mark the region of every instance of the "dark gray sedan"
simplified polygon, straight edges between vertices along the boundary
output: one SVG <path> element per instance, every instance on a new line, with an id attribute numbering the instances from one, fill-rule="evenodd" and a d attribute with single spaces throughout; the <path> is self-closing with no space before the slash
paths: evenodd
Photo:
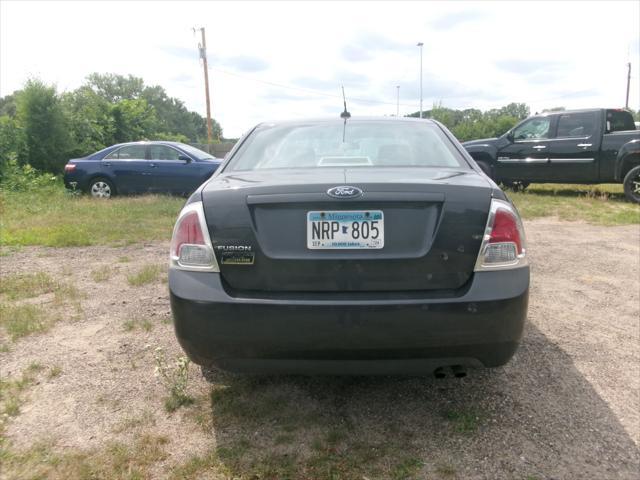
<path id="1" fill-rule="evenodd" d="M 214 176 L 193 194 L 178 217 L 171 244 L 169 282 L 176 336 L 191 359 L 202 366 L 249 373 L 408 374 L 464 374 L 465 367 L 493 367 L 505 364 L 517 350 L 527 312 L 529 271 L 523 227 L 517 211 L 504 194 L 479 168 L 449 131 L 437 121 L 387 118 L 355 118 L 260 124 L 241 139 Z"/>

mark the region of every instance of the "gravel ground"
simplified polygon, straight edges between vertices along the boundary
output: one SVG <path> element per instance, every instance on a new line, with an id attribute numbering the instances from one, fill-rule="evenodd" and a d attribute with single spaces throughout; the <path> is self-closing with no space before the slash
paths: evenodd
<path id="1" fill-rule="evenodd" d="M 425 462 L 418 477 L 442 478 L 637 479 L 640 465 L 640 234 L 639 226 L 605 227 L 543 219 L 526 222 L 532 266 L 532 285 L 528 320 L 522 346 L 508 366 L 490 371 L 473 371 L 467 378 L 445 380 L 405 378 L 314 379 L 276 378 L 264 383 L 264 388 L 286 392 L 296 399 L 295 407 L 349 422 L 352 437 L 377 438 Z M 8 421 L 6 434 L 16 452 L 40 441 L 51 441 L 59 451 L 99 448 L 112 440 L 129 440 L 140 430 L 170 437 L 169 456 L 154 467 L 153 476 L 163 477 L 169 468 L 215 446 L 233 445 L 244 437 L 275 438 L 279 431 L 272 421 L 256 425 L 241 419 L 217 418 L 215 404 L 210 409 L 209 429 L 195 423 L 186 408 L 169 415 L 162 408 L 163 389 L 154 375 L 153 350 L 160 345 L 170 357 L 181 354 L 172 333 L 166 283 L 162 280 L 136 287 L 130 286 L 126 278 L 146 265 L 164 265 L 168 244 L 154 244 L 119 248 L 99 247 L 61 249 L 25 248 L 0 258 L 1 274 L 42 271 L 77 286 L 84 293 L 82 321 L 60 322 L 49 332 L 8 343 L 10 351 L 0 353 L 1 377 L 16 377 L 33 362 L 62 368 L 57 378 L 42 377 L 27 392 L 19 415 Z M 454 430 L 442 412 L 471 414 L 470 427 Z M 210 386 L 193 369 L 190 390 L 197 397 L 206 398 Z M 127 320 L 148 321 L 149 330 L 124 328 Z M 91 272 L 107 268 L 109 280 L 95 283 Z M 230 464 L 226 469 L 237 475 L 243 473 Z M 305 450 L 304 439 L 291 448 Z"/>

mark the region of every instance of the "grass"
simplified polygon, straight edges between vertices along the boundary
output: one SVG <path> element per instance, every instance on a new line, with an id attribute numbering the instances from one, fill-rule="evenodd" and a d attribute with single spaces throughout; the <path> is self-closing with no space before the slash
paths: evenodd
<path id="1" fill-rule="evenodd" d="M 464 410 L 450 410 L 445 412 L 444 416 L 452 425 L 455 431 L 460 433 L 471 434 L 478 430 L 483 420 L 482 415 L 478 412 L 472 409 L 466 409 Z"/>
<path id="2" fill-rule="evenodd" d="M 144 411 L 137 415 L 128 416 L 123 419 L 117 426 L 113 428 L 113 432 L 116 433 L 131 432 L 131 431 L 140 429 L 144 427 L 153 426 L 156 424 L 155 418 L 152 412 L 148 410 L 144 410 Z"/>
<path id="3" fill-rule="evenodd" d="M 12 340 L 16 340 L 25 336 L 46 331 L 51 326 L 52 316 L 41 307 L 36 305 L 28 304 L 22 305 L 0 305 L 0 324 L 5 330 Z"/>
<path id="4" fill-rule="evenodd" d="M 166 267 L 159 265 L 154 264 L 152 265 L 146 265 L 137 272 L 133 274 L 127 276 L 127 281 L 130 286 L 140 286 L 155 282 L 159 280 L 161 273 L 164 273 L 166 271 Z"/>
<path id="5" fill-rule="evenodd" d="M 20 412 L 20 407 L 23 401 L 23 394 L 26 389 L 35 383 L 38 374 L 42 372 L 45 368 L 41 364 L 33 363 L 24 370 L 19 378 L 4 378 L 0 377 L 0 413 L 12 417 L 17 416 Z M 2 430 L 2 417 L 0 414 L 0 433 Z"/>
<path id="6" fill-rule="evenodd" d="M 26 274 L 15 274 L 4 277 L 0 283 L 0 295 L 4 295 L 7 300 L 19 300 L 38 296 L 44 294 L 54 292 L 60 288 L 60 284 L 53 280 L 51 276 L 44 272 L 38 272 Z"/>
<path id="7" fill-rule="evenodd" d="M 3 474 L 10 478 L 38 478 L 55 480 L 78 479 L 103 479 L 140 480 L 153 477 L 153 467 L 168 457 L 166 447 L 169 441 L 167 437 L 148 434 L 137 434 L 132 442 L 110 442 L 105 448 L 86 451 L 79 450 L 57 453 L 50 444 L 37 444 L 27 450 L 16 452 L 0 445 L 0 461 L 3 466 Z"/>
<path id="8" fill-rule="evenodd" d="M 140 329 L 147 332 L 153 329 L 153 322 L 145 318 L 133 318 L 127 320 L 123 323 L 123 327 L 125 331 L 130 332 L 135 330 Z"/>
<path id="9" fill-rule="evenodd" d="M 625 200 L 622 186 L 615 184 L 591 185 L 540 184 L 532 184 L 523 192 L 506 192 L 517 207 L 523 218 L 530 219 L 553 216 L 566 221 L 583 221 L 594 224 L 605 225 L 617 225 L 636 224 L 640 223 L 640 205 L 630 203 Z"/>
<path id="10" fill-rule="evenodd" d="M 117 197 L 107 201 L 94 199 L 85 195 L 79 196 L 69 195 L 60 182 L 53 186 L 38 190 L 23 192 L 12 192 L 4 191 L 0 193 L 0 246 L 40 245 L 54 247 L 65 247 L 99 245 L 122 245 L 152 241 L 169 241 L 176 216 L 185 202 L 183 198 L 164 196 Z"/>
<path id="11" fill-rule="evenodd" d="M 45 331 L 61 318 L 60 313 L 48 306 L 63 307 L 66 313 L 71 312 L 73 318 L 81 312 L 80 301 L 81 293 L 73 286 L 53 279 L 49 274 L 42 272 L 23 274 L 13 274 L 2 277 L 0 283 L 0 325 L 13 340 L 32 334 Z M 24 302 L 25 300 L 34 299 L 46 294 L 53 294 L 53 300 L 46 305 L 35 303 Z"/>
<path id="12" fill-rule="evenodd" d="M 104 282 L 110 279 L 114 271 L 108 266 L 102 266 L 91 271 L 91 277 L 95 282 L 99 283 Z"/>

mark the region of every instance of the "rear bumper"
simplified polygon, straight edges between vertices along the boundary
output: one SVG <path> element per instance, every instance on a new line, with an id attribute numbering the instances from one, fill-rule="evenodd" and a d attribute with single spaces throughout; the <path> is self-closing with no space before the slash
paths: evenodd
<path id="1" fill-rule="evenodd" d="M 70 190 L 84 190 L 86 187 L 86 175 L 83 175 L 78 172 L 69 173 L 65 174 L 63 178 L 65 187 Z"/>
<path id="2" fill-rule="evenodd" d="M 297 295 L 292 298 L 254 298 L 230 296 L 223 287 L 219 274 L 169 270 L 169 284 L 176 335 L 183 349 L 195 363 L 240 372 L 266 373 L 389 374 L 428 374 L 440 366 L 457 365 L 493 367 L 505 364 L 514 354 L 521 338 L 527 311 L 529 282 L 529 267 L 506 271 L 475 273 L 466 291 L 458 295 L 440 299 L 432 295 L 383 293 L 318 295 Z"/>

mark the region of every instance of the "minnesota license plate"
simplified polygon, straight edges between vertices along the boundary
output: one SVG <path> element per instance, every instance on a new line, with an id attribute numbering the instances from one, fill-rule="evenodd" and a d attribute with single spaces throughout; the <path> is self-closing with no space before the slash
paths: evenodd
<path id="1" fill-rule="evenodd" d="M 307 249 L 381 249 L 384 245 L 384 216 L 382 211 L 375 210 L 367 211 L 308 211 L 307 216 Z"/>

